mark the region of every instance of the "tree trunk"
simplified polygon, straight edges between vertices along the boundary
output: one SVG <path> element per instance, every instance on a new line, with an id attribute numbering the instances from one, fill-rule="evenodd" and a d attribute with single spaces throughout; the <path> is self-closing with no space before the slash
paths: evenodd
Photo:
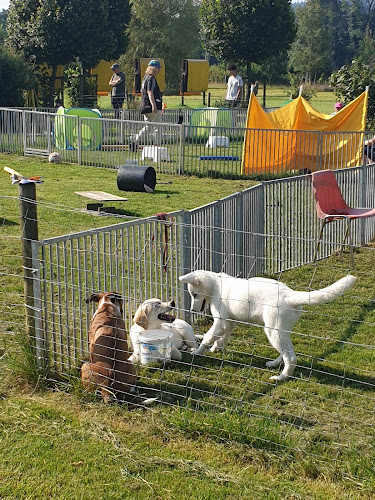
<path id="1" fill-rule="evenodd" d="M 267 107 L 266 106 L 266 77 L 263 82 L 263 108 Z"/>
<path id="2" fill-rule="evenodd" d="M 246 97 L 246 101 L 249 102 L 250 97 L 251 81 L 251 62 L 247 62 L 246 69 L 247 87 Z"/>
<path id="3" fill-rule="evenodd" d="M 57 65 L 54 65 L 52 68 L 52 72 L 50 80 L 49 89 L 49 96 L 47 105 L 51 107 L 53 107 L 54 103 L 54 97 L 55 85 L 57 70 Z"/>

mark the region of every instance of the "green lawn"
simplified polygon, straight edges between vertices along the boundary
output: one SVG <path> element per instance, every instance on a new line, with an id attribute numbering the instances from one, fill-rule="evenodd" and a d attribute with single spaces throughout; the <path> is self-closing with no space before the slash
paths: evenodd
<path id="1" fill-rule="evenodd" d="M 148 410 L 132 409 L 119 405 L 108 406 L 82 392 L 79 381 L 71 380 L 73 387 L 46 385 L 35 376 L 20 338 L 24 331 L 24 306 L 20 250 L 17 187 L 11 186 L 8 174 L 3 172 L 0 178 L 1 249 L 0 254 L 0 295 L 2 323 L 0 337 L 2 377 L 0 383 L 0 498 L 54 498 L 205 499 L 237 498 L 242 499 L 370 499 L 375 495 L 374 410 L 375 385 L 374 368 L 374 244 L 362 249 L 355 254 L 357 283 L 349 293 L 330 304 L 308 309 L 296 325 L 294 339 L 298 360 L 295 379 L 276 385 L 269 381 L 270 370 L 265 368 L 265 360 L 275 356 L 260 327 L 243 325 L 236 328 L 225 356 L 215 354 L 195 361 L 192 368 L 189 355 L 162 371 L 156 367 L 142 367 L 139 371 L 139 382 L 145 394 L 162 396 L 164 404 L 155 404 Z M 49 165 L 47 161 L 0 154 L 0 167 L 8 165 L 26 175 L 42 175 L 45 183 L 37 187 L 40 239 L 118 222 L 118 218 L 88 215 L 81 211 L 87 203 L 73 191 L 99 189 L 130 198 L 127 202 L 115 204 L 119 212 L 130 217 L 144 217 L 158 212 L 194 208 L 250 186 L 255 182 L 159 175 L 155 194 L 117 192 L 116 171 L 73 165 Z M 345 275 L 348 257 L 346 253 L 309 266 L 282 273 L 281 279 L 295 289 L 318 288 L 328 284 Z M 198 321 L 194 329 L 203 333 L 209 326 L 208 322 Z"/>
<path id="2" fill-rule="evenodd" d="M 184 96 L 184 105 L 182 105 L 181 96 L 164 96 L 163 100 L 167 105 L 167 109 L 182 108 L 182 107 L 191 108 L 196 108 L 205 107 L 203 104 L 203 94 L 195 96 Z M 279 107 L 290 98 L 290 87 L 266 86 L 266 107 Z M 311 99 L 310 103 L 320 112 L 330 114 L 334 111 L 334 105 L 337 100 L 333 92 L 323 91 L 318 91 L 316 96 Z M 207 107 L 209 95 L 210 93 L 210 105 L 215 106 L 216 101 L 225 100 L 226 88 L 225 84 L 214 83 L 210 83 L 205 99 Z M 101 109 L 110 109 L 111 105 L 110 96 L 106 97 L 99 97 L 97 106 Z M 263 104 L 263 87 L 260 85 L 257 97 L 260 103 Z"/>

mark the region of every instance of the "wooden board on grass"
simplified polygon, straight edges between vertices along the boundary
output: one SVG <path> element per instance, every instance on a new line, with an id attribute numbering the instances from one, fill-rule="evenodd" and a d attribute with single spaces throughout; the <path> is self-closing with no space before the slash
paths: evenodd
<path id="1" fill-rule="evenodd" d="M 75 192 L 75 195 L 76 194 L 83 197 L 95 200 L 99 202 L 110 201 L 128 201 L 128 199 L 115 195 L 106 192 L 98 191 L 84 191 L 82 192 Z"/>

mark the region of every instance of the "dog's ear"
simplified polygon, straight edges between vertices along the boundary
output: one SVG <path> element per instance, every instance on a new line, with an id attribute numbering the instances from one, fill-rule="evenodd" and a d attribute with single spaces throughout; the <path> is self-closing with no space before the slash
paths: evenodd
<path id="1" fill-rule="evenodd" d="M 117 292 L 111 292 L 109 295 L 109 299 L 110 299 L 112 303 L 119 302 L 123 303 L 122 302 L 122 295 Z"/>
<path id="2" fill-rule="evenodd" d="M 179 280 L 183 283 L 188 283 L 192 284 L 196 286 L 199 286 L 201 282 L 201 280 L 196 276 L 195 272 L 192 272 L 185 275 L 179 277 Z"/>
<path id="3" fill-rule="evenodd" d="M 120 294 L 117 292 L 111 292 L 108 297 L 114 305 L 118 305 L 120 310 L 121 314 L 123 313 L 123 300 L 121 294 Z"/>
<path id="4" fill-rule="evenodd" d="M 148 321 L 149 307 L 147 306 L 141 305 L 137 310 L 135 314 L 133 319 L 136 324 L 142 327 L 146 330 L 148 329 Z"/>
<path id="5" fill-rule="evenodd" d="M 91 296 L 86 299 L 86 303 L 95 302 L 99 302 L 102 296 L 102 294 L 92 294 Z"/>

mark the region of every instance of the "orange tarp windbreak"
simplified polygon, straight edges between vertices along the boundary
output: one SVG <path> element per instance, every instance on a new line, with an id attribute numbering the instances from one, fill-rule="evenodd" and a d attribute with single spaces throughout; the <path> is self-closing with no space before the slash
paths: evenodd
<path id="1" fill-rule="evenodd" d="M 333 169 L 342 167 L 344 163 L 348 167 L 356 164 L 360 159 L 363 140 L 362 133 L 365 129 L 368 95 L 366 91 L 334 115 L 328 115 L 318 112 L 301 96 L 281 108 L 267 114 L 262 108 L 253 93 L 251 93 L 247 116 L 247 124 L 245 133 L 242 160 L 242 174 L 263 173 L 279 173 L 290 170 L 298 170 L 307 169 L 311 171 L 327 168 Z M 328 132 L 337 132 L 332 135 Z"/>

